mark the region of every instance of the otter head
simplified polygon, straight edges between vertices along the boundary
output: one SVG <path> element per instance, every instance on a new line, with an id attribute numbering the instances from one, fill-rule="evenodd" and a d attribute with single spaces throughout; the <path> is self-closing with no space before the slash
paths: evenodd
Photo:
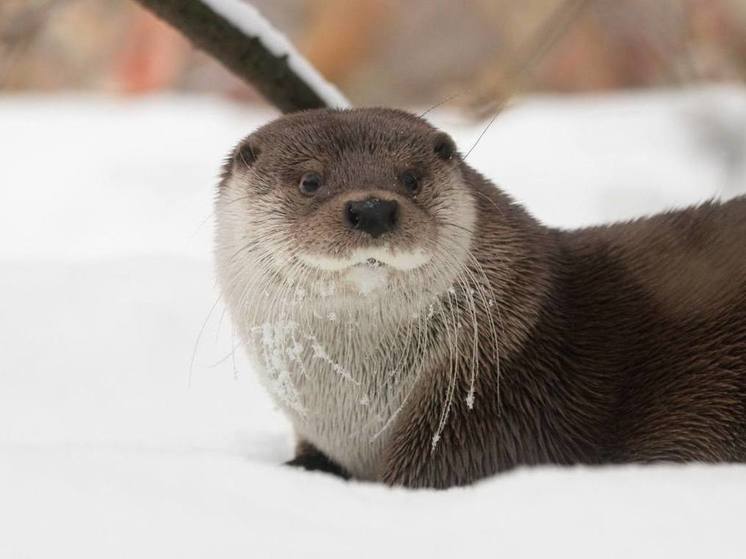
<path id="1" fill-rule="evenodd" d="M 453 140 L 421 119 L 405 112 L 385 109 L 360 109 L 352 110 L 317 110 L 288 115 L 264 126 L 239 143 L 226 164 L 217 199 L 217 257 L 223 289 L 232 303 L 246 306 L 302 300 L 306 309 L 319 302 L 326 308 L 384 304 L 393 312 L 405 310 L 448 288 L 466 261 L 475 220 L 475 202 L 461 175 L 461 162 Z"/>

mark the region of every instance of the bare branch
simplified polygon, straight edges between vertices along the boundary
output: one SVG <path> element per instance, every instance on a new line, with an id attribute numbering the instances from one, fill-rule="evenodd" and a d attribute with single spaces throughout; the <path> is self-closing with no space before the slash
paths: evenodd
<path id="1" fill-rule="evenodd" d="M 289 62 L 288 54 L 275 54 L 260 36 L 251 36 L 205 1 L 199 0 L 135 0 L 180 31 L 197 47 L 212 55 L 215 59 L 243 80 L 255 87 L 265 99 L 285 113 L 301 110 L 345 104 L 340 94 L 334 99 L 319 87 L 320 79 L 315 83 L 300 74 Z"/>

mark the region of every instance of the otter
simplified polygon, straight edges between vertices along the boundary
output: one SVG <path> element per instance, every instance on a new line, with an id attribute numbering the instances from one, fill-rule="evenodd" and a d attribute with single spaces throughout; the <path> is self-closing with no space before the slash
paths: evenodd
<path id="1" fill-rule="evenodd" d="M 397 486 L 443 488 L 466 484 L 518 466 L 628 463 L 664 461 L 741 462 L 746 460 L 746 197 L 711 203 L 622 223 L 563 231 L 543 225 L 464 161 L 451 137 L 415 115 L 392 109 L 318 110 L 289 114 L 258 129 L 237 145 L 225 163 L 216 198 L 216 260 L 219 286 L 235 326 L 268 391 L 292 423 L 298 441 L 294 465 Z"/>

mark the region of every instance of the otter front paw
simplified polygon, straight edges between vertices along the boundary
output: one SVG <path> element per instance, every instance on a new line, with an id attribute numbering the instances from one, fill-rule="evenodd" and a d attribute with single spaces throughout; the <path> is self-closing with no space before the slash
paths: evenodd
<path id="1" fill-rule="evenodd" d="M 320 452 L 314 452 L 296 456 L 295 458 L 285 463 L 287 466 L 299 467 L 309 471 L 319 471 L 331 474 L 346 480 L 350 478 L 349 474 L 340 466 L 332 461 Z"/>

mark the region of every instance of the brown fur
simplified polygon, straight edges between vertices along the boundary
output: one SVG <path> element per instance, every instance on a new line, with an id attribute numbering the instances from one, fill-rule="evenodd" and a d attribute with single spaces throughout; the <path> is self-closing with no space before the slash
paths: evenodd
<path id="1" fill-rule="evenodd" d="M 480 375 L 473 411 L 458 400 L 439 447 L 431 453 L 428 438 L 439 418 L 438 404 L 445 389 L 443 376 L 436 371 L 420 386 L 420 394 L 400 420 L 381 475 L 389 484 L 442 487 L 466 483 L 515 466 L 541 464 L 590 464 L 663 461 L 746 462 L 746 212 L 746 197 L 723 204 L 710 204 L 622 224 L 564 232 L 525 222 L 535 257 L 521 273 L 521 287 L 530 289 L 540 277 L 540 311 L 521 347 L 502 359 L 499 407 L 496 379 Z M 480 204 L 482 238 L 495 239 L 487 202 Z M 503 312 L 521 314 L 521 303 L 514 297 L 503 298 Z M 481 242 L 476 258 L 490 262 L 490 243 Z M 480 367 L 492 369 L 487 350 Z M 461 363 L 463 376 L 469 364 Z M 510 214 L 521 210 L 502 208 Z"/>
<path id="2" fill-rule="evenodd" d="M 346 238 L 336 219 L 341 201 L 359 197 L 362 191 L 386 192 L 402 202 L 415 217 L 394 241 L 404 246 L 418 238 L 413 224 L 421 223 L 424 236 L 437 238 L 437 221 L 431 218 L 441 199 L 453 196 L 444 179 L 454 168 L 477 210 L 476 228 L 472 233 L 470 273 L 484 280 L 497 305 L 477 305 L 479 324 L 496 323 L 496 337 L 486 328 L 479 329 L 474 408 L 465 399 L 474 370 L 470 335 L 459 336 L 453 362 L 441 359 L 422 375 L 395 421 L 378 467 L 377 477 L 390 485 L 443 488 L 467 483 L 524 464 L 590 464 L 665 461 L 746 461 L 746 198 L 696 207 L 630 222 L 564 232 L 543 226 L 456 155 L 444 162 L 432 157 L 433 145 L 445 137 L 420 119 L 397 111 L 368 109 L 347 112 L 315 111 L 283 118 L 247 140 L 253 151 L 246 166 L 238 164 L 240 149 L 226 167 L 223 184 L 235 173 L 247 173 L 258 198 L 290 172 L 296 182 L 298 161 L 312 160 L 336 177 L 320 202 L 301 204 L 294 193 L 271 204 L 288 213 L 288 235 L 296 246 L 333 253 L 372 241 L 363 237 Z M 408 198 L 396 182 L 396 169 L 405 168 L 413 160 L 427 161 L 421 170 L 430 182 L 419 198 Z M 300 443 L 300 465 L 320 463 L 313 440 Z M 450 389 L 455 396 L 442 431 L 438 429 Z M 475 333 L 466 313 L 458 315 L 463 333 Z M 381 184 L 382 162 L 391 164 L 391 182 Z M 315 212 L 328 212 L 321 221 L 314 221 Z M 376 312 L 387 312 L 385 296 Z M 437 324 L 430 335 L 438 344 Z M 306 218 L 311 229 L 297 225 Z"/>

